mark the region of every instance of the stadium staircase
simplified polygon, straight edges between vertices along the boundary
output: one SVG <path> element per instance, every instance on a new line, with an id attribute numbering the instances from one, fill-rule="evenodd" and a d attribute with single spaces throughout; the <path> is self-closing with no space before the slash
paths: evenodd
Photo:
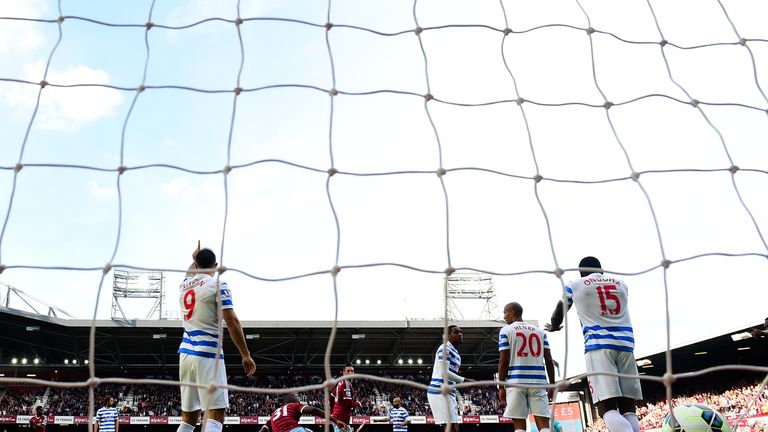
<path id="1" fill-rule="evenodd" d="M 45 407 L 47 407 L 48 401 L 51 391 L 51 387 L 47 387 L 42 397 L 36 400 L 35 406 L 39 405 Z"/>
<path id="2" fill-rule="evenodd" d="M 390 401 L 385 398 L 374 384 L 373 389 L 375 395 L 374 400 L 376 409 L 377 409 L 383 406 L 385 408 L 385 412 L 388 412 L 392 407 Z"/>
<path id="3" fill-rule="evenodd" d="M 129 389 L 127 393 L 124 397 L 121 404 L 119 403 L 117 407 L 120 409 L 126 406 L 129 406 L 132 410 L 136 410 L 136 407 L 134 401 L 133 388 L 129 387 Z"/>

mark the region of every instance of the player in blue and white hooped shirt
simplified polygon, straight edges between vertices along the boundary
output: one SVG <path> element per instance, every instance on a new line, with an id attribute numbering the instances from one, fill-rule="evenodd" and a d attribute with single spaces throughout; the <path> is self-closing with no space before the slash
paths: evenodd
<path id="1" fill-rule="evenodd" d="M 239 319 L 234 311 L 231 293 L 226 283 L 220 281 L 214 276 L 218 265 L 215 254 L 209 249 L 200 249 L 200 242 L 193 254 L 193 263 L 180 287 L 180 301 L 184 332 L 178 352 L 180 356 L 179 371 L 180 381 L 208 385 L 212 382 L 217 385 L 227 385 L 223 351 L 216 359 L 220 323 L 218 312 L 221 311 L 229 333 L 241 356 L 246 376 L 251 376 L 255 372 L 256 366 L 250 355 Z M 229 406 L 227 388 L 218 388 L 211 394 L 208 389 L 181 385 L 182 421 L 176 432 L 192 432 L 198 421 L 202 409 L 206 410 L 206 418 L 205 431 L 210 432 L 220 432 L 223 427 L 225 411 Z"/>
<path id="2" fill-rule="evenodd" d="M 607 372 L 637 376 L 638 372 L 634 354 L 634 336 L 628 308 L 628 286 L 621 280 L 604 276 L 600 261 L 592 256 L 583 258 L 579 264 L 581 277 L 568 283 L 565 289 L 565 293 L 552 315 L 550 323 L 544 327 L 549 331 L 556 331 L 560 329 L 564 317 L 563 310 L 564 305 L 568 309 L 575 304 L 583 332 L 587 372 Z M 639 379 L 600 375 L 590 375 L 588 379 L 591 393 L 600 415 L 611 432 L 640 432 L 640 425 L 635 412 L 635 401 L 643 398 Z"/>
<path id="3" fill-rule="evenodd" d="M 461 364 L 461 358 L 456 347 L 463 343 L 463 332 L 459 326 L 451 325 L 448 329 L 448 335 L 446 343 L 438 348 L 436 352 L 431 381 L 427 393 L 428 400 L 436 425 L 451 423 L 453 431 L 458 431 L 458 407 L 456 397 L 456 391 L 452 390 L 447 397 L 442 394 L 441 387 L 447 378 L 447 385 L 451 386 L 462 382 L 471 380 L 458 375 Z M 443 376 L 443 355 L 447 361 L 446 377 Z"/>
<path id="4" fill-rule="evenodd" d="M 407 432 L 408 426 L 411 422 L 411 420 L 408 411 L 402 406 L 402 402 L 399 397 L 395 397 L 392 401 L 393 408 L 389 410 L 388 415 L 388 419 L 393 425 L 393 432 Z"/>
<path id="5" fill-rule="evenodd" d="M 117 432 L 119 427 L 118 416 L 118 411 L 115 406 L 114 399 L 108 396 L 104 398 L 104 405 L 102 408 L 98 409 L 94 417 L 95 425 L 94 432 Z"/>
<path id="6" fill-rule="evenodd" d="M 523 307 L 518 303 L 512 302 L 505 305 L 503 319 L 508 324 L 499 330 L 499 350 L 498 379 L 507 383 L 521 385 L 544 385 L 554 382 L 554 367 L 547 337 L 544 331 L 523 321 Z M 533 415 L 537 428 L 542 432 L 550 432 L 549 425 L 550 412 L 549 403 L 552 397 L 552 391 L 539 388 L 500 386 L 499 391 L 499 399 L 506 402 L 506 408 L 503 416 L 512 419 L 515 431 L 526 430 L 526 421 L 529 412 Z"/>

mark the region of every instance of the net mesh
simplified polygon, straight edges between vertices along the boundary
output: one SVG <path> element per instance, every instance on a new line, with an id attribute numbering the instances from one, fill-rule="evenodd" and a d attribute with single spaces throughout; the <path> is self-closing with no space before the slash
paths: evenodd
<path id="1" fill-rule="evenodd" d="M 58 17 L 47 19 L 0 16 L 0 24 L 28 22 L 56 27 L 57 40 L 48 56 L 40 82 L 1 76 L 0 81 L 37 89 L 33 109 L 25 129 L 15 165 L 0 166 L 0 170 L 12 173 L 8 202 L 0 234 L 0 271 L 30 270 L 101 271 L 96 307 L 106 279 L 113 267 L 181 273 L 186 269 L 154 268 L 115 261 L 123 239 L 124 196 L 122 190 L 125 175 L 159 169 L 172 170 L 198 176 L 219 175 L 223 182 L 223 214 L 218 275 L 236 273 L 255 280 L 272 283 L 323 275 L 330 276 L 333 288 L 334 322 L 325 353 L 325 383 L 288 389 L 253 388 L 227 385 L 232 391 L 277 394 L 323 389 L 327 412 L 329 391 L 338 381 L 330 367 L 339 313 L 338 275 L 346 269 L 399 268 L 409 271 L 444 276 L 443 291 L 444 341 L 447 337 L 448 315 L 447 277 L 459 270 L 476 271 L 498 276 L 553 275 L 564 290 L 563 273 L 575 270 L 559 262 L 556 244 L 568 241 L 556 236 L 548 208 L 540 194 L 543 184 L 568 184 L 586 188 L 590 185 L 629 182 L 639 189 L 652 221 L 658 244 L 658 263 L 639 270 L 605 268 L 609 274 L 635 276 L 662 270 L 666 321 L 667 367 L 663 377 L 639 376 L 643 379 L 663 383 L 671 401 L 673 381 L 721 370 L 735 369 L 766 373 L 768 367 L 723 365 L 692 373 L 675 374 L 672 366 L 668 274 L 670 266 L 711 257 L 768 258 L 768 246 L 760 229 L 759 214 L 751 211 L 737 177 L 744 174 L 765 175 L 767 169 L 737 166 L 725 136 L 709 108 L 725 108 L 762 114 L 768 113 L 768 99 L 761 85 L 758 63 L 768 49 L 768 41 L 741 33 L 721 0 L 709 5 L 708 13 L 715 14 L 732 30 L 719 41 L 695 45 L 676 43 L 673 37 L 667 38 L 662 7 L 649 2 L 640 4 L 651 17 L 659 39 L 637 40 L 593 27 L 593 15 L 605 13 L 591 3 L 575 0 L 569 5 L 579 9 L 584 25 L 547 23 L 528 28 L 513 28 L 509 19 L 517 12 L 509 3 L 498 2 L 498 13 L 504 27 L 481 24 L 422 25 L 418 6 L 425 2 L 412 2 L 412 27 L 389 32 L 334 21 L 335 4 L 328 0 L 325 23 L 289 18 L 242 15 L 239 0 L 233 17 L 211 17 L 177 26 L 153 22 L 154 0 L 146 12 L 146 22 L 116 23 L 65 14 L 66 2 L 58 1 Z M 277 277 L 269 276 L 250 269 L 227 266 L 226 244 L 230 209 L 230 176 L 237 171 L 274 164 L 325 176 L 325 193 L 335 229 L 335 253 L 332 268 Z M 28 171 L 43 169 L 104 172 L 113 175 L 117 196 L 117 223 L 114 242 L 107 264 L 94 263 L 90 266 L 44 265 L 17 263 L 4 259 L 4 240 L 14 225 L 13 212 L 19 178 Z M 444 268 L 428 268 L 404 262 L 373 262 L 346 265 L 340 258 L 343 224 L 337 211 L 333 186 L 339 178 L 383 177 L 394 178 L 407 175 L 435 177 L 440 184 L 444 230 Z M 540 218 L 545 224 L 552 267 L 546 269 L 505 271 L 481 269 L 452 260 L 451 210 L 446 179 L 460 172 L 473 172 L 531 182 Z M 137 111 L 138 102 L 148 94 L 170 90 L 230 98 L 225 164 L 221 169 L 205 170 L 165 163 L 131 165 L 126 159 L 126 132 Z M 655 175 L 718 174 L 727 176 L 740 209 L 750 222 L 759 248 L 741 252 L 699 252 L 674 259 L 667 251 L 653 197 L 646 182 Z M 337 122 L 335 105 L 338 98 L 373 97 L 392 94 L 420 101 L 437 157 L 435 169 L 410 169 L 374 171 L 353 171 L 336 168 L 338 155 L 334 138 L 345 125 Z M 43 94 L 53 88 L 100 88 L 116 90 L 132 98 L 120 132 L 119 164 L 109 167 L 67 163 L 26 162 L 25 153 L 33 127 L 41 120 L 38 114 Z M 301 89 L 328 95 L 327 152 L 331 168 L 312 166 L 297 161 L 273 158 L 233 164 L 233 140 L 241 97 L 250 94 L 266 93 L 276 89 Z M 649 101 L 690 107 L 717 139 L 725 156 L 717 166 L 701 168 L 636 169 L 626 143 L 632 132 L 623 132 L 621 126 L 627 119 L 616 119 L 615 108 L 635 106 Z M 487 107 L 498 105 L 516 107 L 521 117 L 522 135 L 535 169 L 533 174 L 475 166 L 450 167 L 444 164 L 444 139 L 434 111 L 449 107 Z M 551 177 L 540 170 L 540 154 L 549 152 L 536 145 L 532 124 L 542 108 L 584 108 L 599 113 L 614 145 L 627 163 L 622 175 L 591 179 Z M 201 88 L 185 85 L 155 85 L 146 81 L 152 62 L 151 31 L 161 29 L 173 32 L 191 31 L 213 22 L 230 25 L 237 34 L 239 57 L 235 88 Z M 86 22 L 101 28 L 144 28 L 145 55 L 141 80 L 136 86 L 127 87 L 95 82 L 60 83 L 48 76 L 61 43 L 67 37 L 66 26 L 72 22 Z M 243 87 L 242 78 L 249 52 L 240 29 L 267 23 L 289 23 L 303 28 L 324 29 L 331 86 L 324 88 L 313 85 L 273 83 L 254 87 Z M 528 37 L 546 32 L 571 37 L 579 33 L 588 38 L 591 80 L 602 101 L 586 100 L 554 101 L 527 96 L 518 84 L 517 58 L 509 54 Z M 423 66 L 424 91 L 389 89 L 350 91 L 338 86 L 333 33 L 342 31 L 394 39 L 406 35 L 416 37 Z M 432 92 L 436 67 L 432 65 L 427 37 L 445 30 L 464 32 L 483 32 L 495 36 L 506 75 L 504 98 L 482 98 L 474 103 L 446 98 Z M 729 55 L 738 56 L 751 68 L 750 79 L 754 81 L 750 103 L 700 99 L 676 78 L 676 69 L 669 57 L 670 50 L 684 52 L 727 47 Z M 605 86 L 594 41 L 599 37 L 617 44 L 653 47 L 676 94 L 649 93 L 621 100 L 613 98 Z M 94 416 L 94 389 L 104 383 L 178 385 L 182 383 L 148 379 L 101 378 L 95 374 L 95 339 L 97 310 L 93 311 L 89 351 L 89 379 L 84 382 L 57 382 L 26 378 L 0 378 L 0 382 L 25 382 L 63 388 L 89 388 L 89 417 Z M 427 390 L 427 386 L 409 381 L 359 374 L 351 378 L 395 383 Z M 564 376 L 568 377 L 568 314 L 566 314 Z M 456 387 L 493 386 L 500 383 L 491 380 L 461 384 Z M 569 383 L 561 380 L 556 387 L 562 391 Z M 224 330 L 219 327 L 219 353 Z M 192 383 L 182 384 L 204 388 L 209 386 Z"/>

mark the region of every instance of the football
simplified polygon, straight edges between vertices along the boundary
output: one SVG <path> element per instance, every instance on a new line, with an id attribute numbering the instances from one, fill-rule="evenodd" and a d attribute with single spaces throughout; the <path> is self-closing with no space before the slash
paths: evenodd
<path id="1" fill-rule="evenodd" d="M 731 427 L 725 418 L 720 412 L 702 404 L 685 404 L 674 407 L 674 420 L 670 414 L 663 420 L 661 432 L 706 432 L 710 431 L 719 432 L 731 432 Z"/>

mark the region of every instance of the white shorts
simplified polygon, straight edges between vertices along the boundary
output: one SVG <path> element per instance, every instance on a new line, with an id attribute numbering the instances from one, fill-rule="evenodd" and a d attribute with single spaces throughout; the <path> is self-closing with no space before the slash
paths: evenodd
<path id="1" fill-rule="evenodd" d="M 642 392 L 639 378 L 627 378 L 603 375 L 594 375 L 588 377 L 590 391 L 592 395 L 593 402 L 597 402 L 612 398 L 622 397 L 637 400 L 642 400 Z M 608 372 L 638 375 L 637 365 L 633 353 L 609 349 L 599 349 L 585 352 L 585 356 L 587 372 Z"/>
<path id="2" fill-rule="evenodd" d="M 448 396 L 431 394 L 427 394 L 429 404 L 434 418 L 435 424 L 458 423 L 458 409 L 455 396 Z M 445 403 L 447 398 L 448 404 Z"/>
<path id="3" fill-rule="evenodd" d="M 214 377 L 214 369 L 216 365 L 216 360 L 187 354 L 180 354 L 179 373 L 181 381 L 207 385 L 213 384 L 222 385 L 227 385 L 225 365 L 223 360 L 219 360 L 219 368 Z M 207 388 L 190 387 L 181 385 L 181 411 L 190 412 L 202 409 L 224 409 L 229 408 L 227 388 L 218 388 L 213 393 L 209 393 Z"/>
<path id="4" fill-rule="evenodd" d="M 507 418 L 520 419 L 527 419 L 529 411 L 533 416 L 550 418 L 549 401 L 547 391 L 543 389 L 533 389 L 508 387 L 506 390 L 506 407 L 503 416 Z"/>

